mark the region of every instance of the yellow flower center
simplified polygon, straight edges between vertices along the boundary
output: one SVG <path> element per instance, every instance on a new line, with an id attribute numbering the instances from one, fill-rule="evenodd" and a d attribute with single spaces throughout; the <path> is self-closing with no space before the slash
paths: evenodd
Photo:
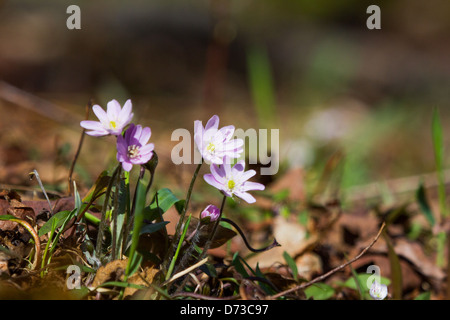
<path id="1" fill-rule="evenodd" d="M 207 151 L 211 152 L 211 153 L 215 151 L 215 145 L 211 142 L 210 142 L 207 147 Z"/>
<path id="2" fill-rule="evenodd" d="M 131 159 L 135 158 L 139 156 L 139 147 L 135 145 L 130 145 L 132 146 L 128 146 L 128 157 Z"/>
<path id="3" fill-rule="evenodd" d="M 229 180 L 228 183 L 228 188 L 231 190 L 233 190 L 236 184 L 235 183 L 233 180 Z"/>
<path id="4" fill-rule="evenodd" d="M 110 126 L 114 129 L 116 129 L 117 125 L 115 121 L 110 121 Z"/>

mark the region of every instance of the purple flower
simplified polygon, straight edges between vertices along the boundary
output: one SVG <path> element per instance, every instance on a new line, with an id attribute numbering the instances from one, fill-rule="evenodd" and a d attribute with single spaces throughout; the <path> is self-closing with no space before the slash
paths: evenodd
<path id="1" fill-rule="evenodd" d="M 94 105 L 92 109 L 99 121 L 94 121 L 86 120 L 79 123 L 84 128 L 91 131 L 85 132 L 89 135 L 98 137 L 112 134 L 117 136 L 121 135 L 124 128 L 130 123 L 133 116 L 132 109 L 132 104 L 130 99 L 126 101 L 122 109 L 120 105 L 116 100 L 111 100 L 107 105 L 107 109 L 106 113 L 99 105 Z"/>
<path id="2" fill-rule="evenodd" d="M 143 126 L 131 124 L 129 128 L 125 132 L 124 136 L 120 135 L 117 138 L 117 160 L 122 163 L 122 166 L 125 171 L 130 171 L 133 165 L 146 163 L 153 157 L 154 143 L 147 144 L 151 135 L 151 130 L 149 127 L 141 128 Z"/>
<path id="3" fill-rule="evenodd" d="M 220 215 L 220 209 L 213 205 L 208 205 L 201 213 L 201 219 L 206 219 L 204 218 L 210 217 L 210 222 L 214 221 L 218 219 Z"/>
<path id="4" fill-rule="evenodd" d="M 200 153 L 205 160 L 211 163 L 218 164 L 222 164 L 224 156 L 227 156 L 233 158 L 238 158 L 243 151 L 243 147 L 244 141 L 241 139 L 232 139 L 235 129 L 233 125 L 226 126 L 220 129 L 218 128 L 219 124 L 219 117 L 215 115 L 209 119 L 204 129 L 201 121 L 197 120 L 194 123 L 194 140 Z"/>
<path id="5" fill-rule="evenodd" d="M 244 171 L 245 165 L 243 160 L 237 162 L 232 168 L 228 157 L 225 157 L 223 161 L 224 163 L 220 166 L 213 164 L 210 166 L 211 174 L 204 174 L 204 179 L 207 183 L 220 190 L 225 196 L 231 197 L 235 195 L 248 203 L 253 203 L 257 200 L 247 191 L 256 190 L 264 190 L 265 186 L 263 184 L 247 181 L 247 180 L 256 174 L 255 170 Z"/>

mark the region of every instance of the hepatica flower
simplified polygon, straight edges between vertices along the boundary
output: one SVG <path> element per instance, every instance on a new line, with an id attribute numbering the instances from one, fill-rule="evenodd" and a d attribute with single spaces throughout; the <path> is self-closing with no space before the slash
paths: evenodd
<path id="1" fill-rule="evenodd" d="M 211 163 L 218 164 L 222 164 L 225 156 L 233 158 L 238 158 L 243 151 L 243 145 L 244 143 L 242 139 L 232 139 L 235 129 L 233 125 L 226 126 L 219 129 L 219 117 L 215 115 L 209 119 L 205 127 L 203 127 L 202 122 L 197 119 L 194 123 L 194 140 L 200 153 L 201 153 L 203 159 Z"/>
<path id="2" fill-rule="evenodd" d="M 220 209 L 217 207 L 213 205 L 208 205 L 201 213 L 200 217 L 202 218 L 200 219 L 206 219 L 204 218 L 210 217 L 210 221 L 212 222 L 218 219 L 220 215 Z"/>
<path id="3" fill-rule="evenodd" d="M 225 157 L 221 166 L 214 164 L 210 165 L 211 173 L 209 174 L 205 174 L 204 179 L 207 183 L 217 188 L 225 195 L 232 198 L 234 195 L 242 199 L 248 203 L 253 203 L 257 200 L 247 191 L 258 190 L 264 190 L 265 186 L 263 184 L 247 181 L 256 174 L 256 170 L 251 170 L 245 171 L 245 164 L 243 160 L 239 161 L 232 168 L 228 157 Z"/>
<path id="4" fill-rule="evenodd" d="M 106 113 L 99 105 L 94 105 L 92 109 L 99 121 L 91 121 L 89 120 L 81 121 L 80 125 L 84 128 L 91 131 L 85 132 L 89 135 L 98 137 L 108 135 L 114 135 L 118 136 L 122 134 L 123 129 L 130 123 L 133 116 L 132 109 L 132 105 L 131 100 L 127 100 L 122 109 L 119 103 L 115 100 L 111 100 L 107 105 L 107 109 Z"/>
<path id="5" fill-rule="evenodd" d="M 152 143 L 147 144 L 151 135 L 151 130 L 149 127 L 141 128 L 143 126 L 131 124 L 129 128 L 125 132 L 124 136 L 120 135 L 117 138 L 117 160 L 122 163 L 122 166 L 125 171 L 130 171 L 134 165 L 147 163 L 153 156 L 154 144 Z"/>
<path id="6" fill-rule="evenodd" d="M 374 281 L 369 291 L 369 292 L 372 297 L 373 298 L 377 300 L 384 300 L 388 293 L 387 285 L 381 284 L 376 281 Z"/>

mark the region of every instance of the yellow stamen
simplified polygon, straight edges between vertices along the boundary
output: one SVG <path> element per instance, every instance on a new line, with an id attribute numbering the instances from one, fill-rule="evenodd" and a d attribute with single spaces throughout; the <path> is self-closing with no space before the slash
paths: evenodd
<path id="1" fill-rule="evenodd" d="M 230 190 L 234 189 L 235 185 L 236 185 L 234 181 L 233 180 L 229 180 L 228 183 L 228 187 Z"/>
<path id="2" fill-rule="evenodd" d="M 139 156 L 139 147 L 135 145 L 130 145 L 132 146 L 128 146 L 128 157 L 131 159 L 135 158 Z"/>
<path id="3" fill-rule="evenodd" d="M 207 150 L 210 152 L 214 152 L 215 150 L 215 146 L 211 141 L 207 147 Z"/>

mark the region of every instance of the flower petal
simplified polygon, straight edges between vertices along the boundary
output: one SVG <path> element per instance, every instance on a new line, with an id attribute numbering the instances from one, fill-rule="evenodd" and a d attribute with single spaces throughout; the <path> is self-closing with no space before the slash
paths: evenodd
<path id="1" fill-rule="evenodd" d="M 225 177 L 225 173 L 222 167 L 220 169 L 218 165 L 212 164 L 210 167 L 211 172 L 216 180 L 220 183 L 224 184 L 226 181 Z"/>
<path id="2" fill-rule="evenodd" d="M 127 121 L 131 113 L 132 109 L 132 104 L 130 99 L 128 99 L 125 103 L 121 111 L 120 111 L 118 116 L 119 120 L 126 119 Z"/>
<path id="3" fill-rule="evenodd" d="M 140 142 L 142 146 L 143 145 L 147 144 L 151 136 L 151 129 L 148 127 L 146 127 L 142 129 L 141 135 L 139 139 L 139 143 Z"/>
<path id="4" fill-rule="evenodd" d="M 249 181 L 247 181 L 242 185 L 241 189 L 242 191 L 259 190 L 264 190 L 265 188 L 265 186 L 263 184 Z"/>
<path id="5" fill-rule="evenodd" d="M 208 129 L 213 128 L 217 130 L 219 125 L 219 117 L 217 115 L 213 115 L 208 121 L 205 127 L 205 131 L 210 130 Z"/>
<path id="6" fill-rule="evenodd" d="M 223 168 L 226 177 L 232 177 L 231 162 L 229 157 L 224 157 L 223 159 L 223 163 L 221 167 Z"/>
<path id="7" fill-rule="evenodd" d="M 98 137 L 105 136 L 111 134 L 107 131 L 97 131 L 93 130 L 95 131 L 88 131 L 85 133 L 91 136 Z"/>
<path id="8" fill-rule="evenodd" d="M 114 99 L 107 103 L 107 114 L 110 121 L 114 121 L 118 119 L 121 111 L 121 107 L 118 101 Z"/>
<path id="9" fill-rule="evenodd" d="M 125 161 L 122 162 L 122 167 L 125 171 L 129 172 L 132 168 L 133 164 L 132 166 L 132 163 Z"/>
<path id="10" fill-rule="evenodd" d="M 229 141 L 232 137 L 234 133 L 235 129 L 236 128 L 232 125 L 227 126 L 223 127 L 219 130 L 219 131 L 222 136 L 223 140 L 221 141 Z"/>
<path id="11" fill-rule="evenodd" d="M 236 176 L 241 176 L 244 171 L 245 167 L 245 162 L 244 160 L 240 160 L 235 164 L 231 170 L 233 175 Z M 246 178 L 245 180 L 247 180 Z"/>
<path id="12" fill-rule="evenodd" d="M 104 130 L 106 133 L 106 131 L 100 122 L 96 121 L 86 120 L 80 122 L 80 126 L 86 129 L 91 130 Z"/>
<path id="13" fill-rule="evenodd" d="M 101 122 L 103 126 L 109 126 L 109 119 L 107 113 L 98 105 L 94 105 L 92 108 L 92 109 L 94 113 L 100 121 Z"/>
<path id="14" fill-rule="evenodd" d="M 252 203 L 256 202 L 256 199 L 250 194 L 246 192 L 236 191 L 234 194 L 238 197 L 247 202 L 248 203 Z"/>
<path id="15" fill-rule="evenodd" d="M 212 186 L 222 191 L 223 189 L 223 185 L 217 181 L 213 175 L 214 174 L 205 174 L 203 177 L 206 182 Z"/>
<path id="16" fill-rule="evenodd" d="M 122 136 L 118 136 L 117 139 L 116 147 L 118 152 L 119 153 L 123 155 L 127 155 L 127 145 L 125 140 Z"/>

